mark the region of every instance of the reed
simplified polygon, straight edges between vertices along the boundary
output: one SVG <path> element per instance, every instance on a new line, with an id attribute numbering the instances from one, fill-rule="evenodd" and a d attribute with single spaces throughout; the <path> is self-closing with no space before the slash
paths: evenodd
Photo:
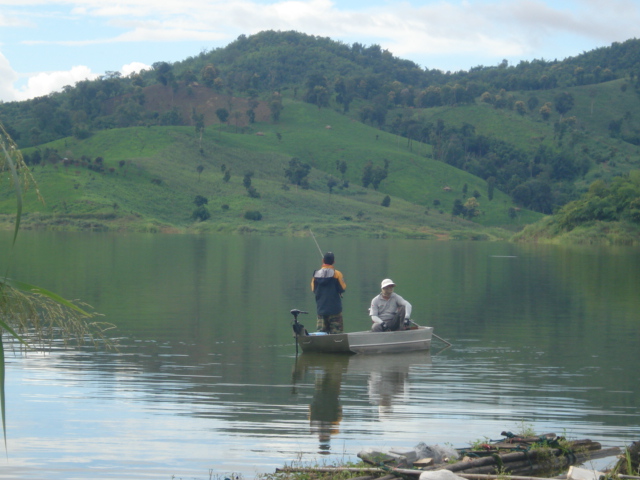
<path id="1" fill-rule="evenodd" d="M 90 341 L 108 346 L 113 346 L 104 333 L 114 325 L 94 320 L 98 315 L 84 305 L 67 300 L 55 293 L 40 287 L 8 277 L 6 273 L 0 276 L 0 330 L 2 334 L 7 333 L 17 341 L 24 348 L 32 350 L 37 348 L 44 350 L 60 339 L 66 344 L 73 340 L 79 343 Z M 13 225 L 13 237 L 11 246 L 15 245 L 20 227 L 23 203 L 23 193 L 27 187 L 34 186 L 38 197 L 42 199 L 34 179 L 24 162 L 20 151 L 0 123 L 0 174 L 6 171 L 10 171 L 10 184 L 16 200 L 16 209 Z M 6 450 L 5 377 L 4 338 L 0 336 L 0 404 L 4 441 Z M 6 248 L 2 250 L 7 254 L 7 268 L 11 260 L 12 248 Z M 1 180 L 5 175 L 0 175 Z"/>

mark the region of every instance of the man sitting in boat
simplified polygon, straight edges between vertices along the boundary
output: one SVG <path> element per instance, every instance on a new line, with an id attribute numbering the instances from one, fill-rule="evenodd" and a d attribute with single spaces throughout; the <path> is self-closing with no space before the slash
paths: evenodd
<path id="1" fill-rule="evenodd" d="M 311 283 L 311 289 L 315 294 L 317 309 L 317 331 L 331 334 L 342 333 L 343 329 L 342 304 L 342 294 L 346 289 L 346 285 L 342 273 L 333 267 L 335 259 L 333 252 L 327 252 L 323 257 L 323 264 L 321 269 L 315 270 L 313 276 Z"/>
<path id="2" fill-rule="evenodd" d="M 390 279 L 384 279 L 381 283 L 381 293 L 372 299 L 370 310 L 370 315 L 373 323 L 371 331 L 376 332 L 403 330 L 408 329 L 410 325 L 410 317 L 412 309 L 411 304 L 402 297 L 394 292 L 395 283 Z"/>

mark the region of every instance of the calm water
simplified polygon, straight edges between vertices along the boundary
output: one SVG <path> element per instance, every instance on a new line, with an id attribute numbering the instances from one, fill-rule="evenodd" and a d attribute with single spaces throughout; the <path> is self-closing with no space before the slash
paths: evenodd
<path id="1" fill-rule="evenodd" d="M 24 479 L 197 478 L 238 473 L 248 479 L 297 460 L 314 464 L 356 459 L 357 452 L 368 447 L 414 447 L 418 442 L 464 447 L 479 439 L 498 438 L 503 430 L 517 431 L 524 424 L 540 433 L 555 432 L 573 439 L 587 438 L 620 448 L 640 438 L 640 295 L 640 251 L 636 249 L 563 248 L 489 243 L 443 243 L 393 240 L 317 239 L 323 249 L 333 250 L 348 285 L 344 303 L 346 330 L 369 329 L 367 308 L 382 279 L 392 277 L 399 293 L 414 304 L 414 321 L 434 326 L 436 334 L 454 343 L 450 349 L 435 341 L 431 353 L 375 357 L 295 356 L 288 310 L 315 308 L 308 284 L 321 259 L 313 240 L 282 238 L 64 234 L 23 232 L 10 262 L 3 247 L 0 267 L 14 276 L 90 304 L 117 326 L 121 347 L 118 353 L 79 349 L 55 349 L 48 355 L 8 355 L 6 388 L 8 459 L 0 470 L 0 478 Z M 315 322 L 311 315 L 299 317 L 310 329 Z M 9 234 L 1 234 L 2 246 L 9 245 Z"/>

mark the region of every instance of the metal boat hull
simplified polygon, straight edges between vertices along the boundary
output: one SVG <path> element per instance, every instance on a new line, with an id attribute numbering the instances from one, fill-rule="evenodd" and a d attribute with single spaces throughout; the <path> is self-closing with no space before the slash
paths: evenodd
<path id="1" fill-rule="evenodd" d="M 307 335 L 298 337 L 297 340 L 303 352 L 328 353 L 350 353 L 365 354 L 396 353 L 425 350 L 429 350 L 434 327 L 420 327 L 409 330 L 386 332 L 377 332 L 365 331 L 327 335 Z"/>

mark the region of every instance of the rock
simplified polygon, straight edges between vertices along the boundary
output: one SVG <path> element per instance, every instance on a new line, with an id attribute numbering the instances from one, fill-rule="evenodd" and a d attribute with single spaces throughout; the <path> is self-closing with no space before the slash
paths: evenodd
<path id="1" fill-rule="evenodd" d="M 420 474 L 419 480 L 464 480 L 463 478 L 448 470 L 444 469 L 432 471 L 427 471 Z"/>

